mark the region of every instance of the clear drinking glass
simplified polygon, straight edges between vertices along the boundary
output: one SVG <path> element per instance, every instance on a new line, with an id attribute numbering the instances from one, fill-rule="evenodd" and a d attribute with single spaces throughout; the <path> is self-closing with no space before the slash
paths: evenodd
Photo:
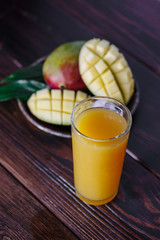
<path id="1" fill-rule="evenodd" d="M 114 99 L 106 97 L 92 97 L 78 103 L 73 110 L 71 116 L 72 138 L 73 161 L 74 177 L 75 190 L 80 199 L 89 204 L 98 205 L 104 204 L 110 202 L 117 194 L 119 186 L 127 144 L 132 121 L 131 113 L 125 105 Z"/>

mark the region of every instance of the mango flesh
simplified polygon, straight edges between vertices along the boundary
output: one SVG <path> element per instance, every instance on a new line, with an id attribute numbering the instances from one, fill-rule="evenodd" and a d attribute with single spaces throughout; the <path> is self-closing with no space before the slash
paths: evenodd
<path id="1" fill-rule="evenodd" d="M 79 59 L 79 53 L 81 48 L 84 43 L 84 41 L 74 41 L 76 42 L 72 42 L 66 43 L 61 45 L 52 52 L 46 59 L 43 65 L 43 76 L 46 83 L 51 89 L 58 89 L 63 88 L 73 90 L 83 90 L 87 89 L 85 84 L 84 83 L 79 72 L 79 65 L 78 61 Z"/>
<path id="2" fill-rule="evenodd" d="M 79 60 L 79 67 L 81 76 L 83 80 L 88 88 L 94 95 L 99 96 L 106 96 L 114 98 L 126 104 L 128 103 L 133 94 L 135 85 L 134 82 L 133 75 L 125 57 L 120 53 L 117 47 L 106 40 L 95 39 L 91 39 L 84 44 L 80 51 Z"/>
<path id="3" fill-rule="evenodd" d="M 60 125 L 66 125 L 66 126 L 71 124 L 70 120 L 71 116 L 71 113 L 76 104 L 82 100 L 83 100 L 89 96 L 84 92 L 80 91 L 69 90 L 65 89 L 65 90 L 58 89 L 54 89 L 50 90 L 47 88 L 40 90 L 35 93 L 33 93 L 27 102 L 28 107 L 32 114 L 39 119 L 48 123 Z"/>

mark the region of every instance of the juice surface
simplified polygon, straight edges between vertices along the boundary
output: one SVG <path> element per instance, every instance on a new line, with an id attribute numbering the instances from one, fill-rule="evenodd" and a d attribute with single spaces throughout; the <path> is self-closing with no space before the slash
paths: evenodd
<path id="1" fill-rule="evenodd" d="M 74 130 L 72 132 L 73 155 L 74 167 L 74 180 L 76 191 L 80 198 L 90 204 L 94 204 L 96 205 L 108 202 L 116 195 L 118 190 L 120 178 L 122 170 L 124 158 L 128 137 L 125 135 L 117 139 L 107 140 L 104 139 L 112 138 L 122 133 L 126 129 L 127 123 L 125 119 L 120 115 L 112 110 L 108 110 L 103 108 L 92 108 L 85 111 L 79 115 L 75 122 L 75 126 L 80 132 L 86 136 L 95 139 L 88 139 L 80 135 Z M 101 141 L 97 140 L 101 138 Z"/>
<path id="2" fill-rule="evenodd" d="M 126 120 L 122 116 L 115 112 L 114 111 L 102 108 L 93 108 L 83 112 L 76 121 L 76 126 L 79 131 L 86 136 L 97 139 L 106 139 L 115 137 L 119 135 L 125 130 L 127 125 Z"/>

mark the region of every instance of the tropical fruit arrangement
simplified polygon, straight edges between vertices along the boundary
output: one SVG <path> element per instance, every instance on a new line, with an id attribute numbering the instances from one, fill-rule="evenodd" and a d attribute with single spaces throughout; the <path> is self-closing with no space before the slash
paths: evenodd
<path id="1" fill-rule="evenodd" d="M 5 101 L 12 98 L 16 98 L 27 102 L 27 105 L 31 113 L 37 118 L 48 123 L 59 125 L 70 125 L 70 118 L 72 110 L 77 103 L 91 95 L 112 97 L 120 101 L 125 104 L 128 104 L 134 92 L 135 84 L 132 72 L 124 56 L 115 45 L 104 39 L 95 38 L 88 41 L 78 41 L 66 43 L 61 45 L 57 48 L 42 62 L 22 69 L 2 80 L 0 87 L 0 101 Z"/>

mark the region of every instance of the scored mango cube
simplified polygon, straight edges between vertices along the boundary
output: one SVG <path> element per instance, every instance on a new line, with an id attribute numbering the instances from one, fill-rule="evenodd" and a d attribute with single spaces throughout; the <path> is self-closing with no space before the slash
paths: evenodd
<path id="1" fill-rule="evenodd" d="M 76 102 L 79 102 L 87 98 L 87 93 L 81 91 L 77 91 L 76 96 Z"/>
<path id="2" fill-rule="evenodd" d="M 117 72 L 121 71 L 122 70 L 127 66 L 127 62 L 123 56 L 123 55 L 119 57 L 116 62 L 114 62 L 111 66 L 112 71 Z"/>
<path id="3" fill-rule="evenodd" d="M 100 39 L 93 38 L 95 39 L 92 39 L 88 41 L 87 42 L 86 44 L 89 49 L 94 50 L 95 50 L 95 49 L 97 45 L 100 41 Z"/>
<path id="4" fill-rule="evenodd" d="M 108 96 L 105 89 L 103 88 L 102 88 L 98 90 L 97 91 L 98 96 Z"/>
<path id="5" fill-rule="evenodd" d="M 94 53 L 90 52 L 89 52 L 86 57 L 85 60 L 92 65 L 93 64 L 95 64 L 99 59 Z"/>
<path id="6" fill-rule="evenodd" d="M 98 74 L 97 70 L 93 67 L 89 69 L 88 70 L 88 71 L 84 73 L 83 78 L 84 78 L 86 83 L 89 84 L 91 83 L 89 82 L 91 82 L 100 75 Z"/>
<path id="7" fill-rule="evenodd" d="M 37 108 L 36 115 L 40 120 L 50 123 L 51 121 L 51 112 L 46 110 L 38 109 Z"/>
<path id="8" fill-rule="evenodd" d="M 96 47 L 96 51 L 100 57 L 103 57 L 106 53 L 109 47 L 109 43 L 110 45 L 109 41 L 104 40 L 100 40 L 102 41 L 99 41 Z"/>
<path id="9" fill-rule="evenodd" d="M 103 76 L 101 76 L 104 83 L 105 84 L 107 85 L 108 83 L 114 80 L 114 76 L 110 69 L 109 69 L 103 74 L 101 75 Z"/>
<path id="10" fill-rule="evenodd" d="M 63 111 L 62 116 L 62 125 L 70 125 L 71 124 L 70 117 L 71 119 L 71 114 L 67 113 L 64 113 Z"/>
<path id="11" fill-rule="evenodd" d="M 52 98 L 51 104 L 52 108 L 51 109 L 56 111 L 60 111 L 61 113 L 62 109 L 62 103 L 61 99 L 57 100 L 58 99 L 54 100 Z"/>
<path id="12" fill-rule="evenodd" d="M 106 63 L 101 59 L 95 64 L 95 67 L 98 73 L 101 74 L 108 69 L 108 67 Z"/>
<path id="13" fill-rule="evenodd" d="M 56 89 L 52 89 L 51 92 L 51 97 L 53 100 L 58 99 L 61 101 L 62 97 L 62 91 L 58 89 L 54 90 Z"/>
<path id="14" fill-rule="evenodd" d="M 104 59 L 109 65 L 113 63 L 117 58 L 119 54 L 119 50 L 118 49 L 115 45 L 111 45 L 109 48 L 109 49 L 104 57 Z"/>
<path id="15" fill-rule="evenodd" d="M 63 104 L 62 109 L 62 111 L 66 113 L 71 113 L 74 107 L 74 101 L 69 101 L 63 100 L 62 106 Z"/>
<path id="16" fill-rule="evenodd" d="M 77 91 L 76 95 L 75 104 L 74 102 L 74 107 L 81 101 L 87 98 L 88 97 L 87 93 L 81 91 Z"/>
<path id="17" fill-rule="evenodd" d="M 57 111 L 51 111 L 51 123 L 58 125 L 61 125 L 62 123 L 62 113 Z"/>
<path id="18" fill-rule="evenodd" d="M 37 101 L 37 109 L 50 110 L 51 108 L 51 103 L 50 99 L 48 100 L 46 99 L 42 100 L 44 99 L 39 99 L 39 101 Z"/>
<path id="19" fill-rule="evenodd" d="M 102 88 L 103 88 L 104 84 L 101 78 L 99 77 L 93 81 L 90 85 L 90 89 L 92 92 L 97 91 Z"/>
<path id="20" fill-rule="evenodd" d="M 130 82 L 130 80 L 132 77 L 133 76 L 131 71 L 129 67 L 125 67 L 127 68 L 123 69 L 123 71 L 121 71 L 117 73 L 116 72 L 117 79 L 119 83 L 125 83 Z"/>
<path id="21" fill-rule="evenodd" d="M 134 90 L 134 86 L 135 86 L 133 77 L 131 73 L 131 70 L 124 56 L 114 44 L 110 44 L 110 42 L 104 39 L 100 40 L 101 39 L 91 39 L 83 45 L 80 51 L 79 58 L 79 66 L 80 74 L 84 82 L 90 91 L 95 95 L 114 97 L 114 98 L 119 100 L 123 103 L 127 104 L 131 98 L 133 94 Z M 127 81 L 133 83 L 128 85 L 128 87 L 123 86 Z M 102 81 L 98 80 L 101 79 Z M 90 50 L 90 55 L 89 53 Z"/>
<path id="22" fill-rule="evenodd" d="M 52 89 L 51 92 L 51 109 L 56 111 L 60 111 L 61 113 L 62 109 L 62 91 L 58 89 Z"/>
<path id="23" fill-rule="evenodd" d="M 48 88 L 43 88 L 45 89 L 39 90 L 36 92 L 36 98 L 39 99 L 50 99 L 50 92 Z"/>
<path id="24" fill-rule="evenodd" d="M 68 90 L 64 89 L 63 92 L 63 99 L 65 100 L 74 101 L 75 97 L 75 91 L 71 90 Z"/>

